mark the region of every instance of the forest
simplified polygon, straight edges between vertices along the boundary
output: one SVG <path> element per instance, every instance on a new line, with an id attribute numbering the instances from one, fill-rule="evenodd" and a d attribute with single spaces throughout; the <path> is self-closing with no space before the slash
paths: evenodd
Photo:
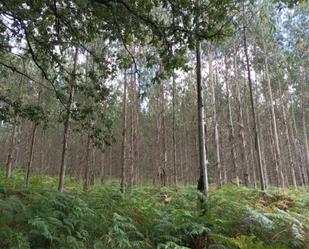
<path id="1" fill-rule="evenodd" d="M 46 0 L 0 0 L 0 249 L 257 249 L 309 249 L 309 6 L 309 0 Z"/>

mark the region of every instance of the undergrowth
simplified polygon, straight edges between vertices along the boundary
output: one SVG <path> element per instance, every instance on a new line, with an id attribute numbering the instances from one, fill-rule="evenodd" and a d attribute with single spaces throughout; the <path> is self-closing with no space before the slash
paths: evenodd
<path id="1" fill-rule="evenodd" d="M 228 185 L 210 192 L 206 205 L 202 208 L 198 203 L 196 190 L 192 187 L 180 187 L 176 190 L 171 188 L 139 187 L 131 189 L 124 194 L 120 193 L 118 182 L 110 182 L 102 185 L 96 184 L 89 192 L 82 192 L 80 183 L 73 179 L 66 179 L 66 191 L 62 193 L 56 191 L 57 179 L 45 176 L 33 176 L 30 189 L 23 188 L 23 174 L 16 171 L 12 179 L 6 180 L 0 171 L 0 249 L 46 249 L 150 249 L 154 248 L 165 249 L 184 249 L 188 248 L 199 249 L 211 248 L 224 249 L 309 249 L 309 195 L 306 189 L 293 190 L 289 189 L 280 192 L 274 189 L 265 193 L 258 190 Z M 163 201 L 166 196 L 171 200 L 167 202 Z"/>

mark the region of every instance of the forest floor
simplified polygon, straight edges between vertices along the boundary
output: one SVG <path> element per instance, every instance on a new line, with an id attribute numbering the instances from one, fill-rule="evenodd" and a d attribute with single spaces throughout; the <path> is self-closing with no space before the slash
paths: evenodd
<path id="1" fill-rule="evenodd" d="M 102 184 L 96 184 L 87 192 L 82 192 L 82 185 L 73 179 L 66 178 L 66 190 L 62 193 L 57 192 L 57 179 L 45 176 L 33 176 L 30 189 L 24 188 L 23 174 L 16 171 L 10 180 L 4 180 L 4 174 L 0 172 L 0 249 L 43 249 L 47 248 L 54 249 L 149 249 L 153 248 L 170 249 L 183 249 L 188 248 L 203 249 L 207 248 L 264 249 L 276 248 L 280 249 L 309 249 L 309 192 L 305 189 L 279 191 L 271 189 L 265 193 L 259 190 L 229 185 L 217 190 L 213 185 L 206 204 L 202 205 L 198 202 L 197 192 L 194 187 L 162 188 L 150 186 L 136 187 L 129 190 L 123 195 L 119 190 L 119 183 L 115 181 Z"/>

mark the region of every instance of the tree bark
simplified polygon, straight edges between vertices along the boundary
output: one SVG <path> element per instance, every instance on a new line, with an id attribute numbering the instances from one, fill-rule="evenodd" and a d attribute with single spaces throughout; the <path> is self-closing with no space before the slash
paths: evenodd
<path id="1" fill-rule="evenodd" d="M 84 174 L 84 178 L 83 189 L 84 191 L 88 191 L 90 184 L 90 178 L 89 180 L 90 172 L 90 161 L 91 147 L 92 147 L 91 143 L 91 139 L 89 133 L 87 137 L 86 154 L 85 163 Z"/>
<path id="2" fill-rule="evenodd" d="M 33 123 L 33 125 L 30 144 L 29 158 L 27 164 L 27 168 L 25 182 L 25 186 L 28 187 L 30 182 L 31 173 L 32 171 L 32 163 L 34 151 L 34 146 L 36 138 L 36 133 L 38 125 L 37 123 Z"/>
<path id="3" fill-rule="evenodd" d="M 161 162 L 161 172 L 160 176 L 161 186 L 166 186 L 167 182 L 167 157 L 166 138 L 166 132 L 165 113 L 165 96 L 164 83 L 161 79 L 159 91 L 160 91 L 160 107 L 161 135 L 161 155 L 160 157 L 162 161 Z M 161 70 L 162 72 L 162 67 Z"/>
<path id="4" fill-rule="evenodd" d="M 264 175 L 262 162 L 261 158 L 261 154 L 260 143 L 258 133 L 258 128 L 256 120 L 255 106 L 254 102 L 253 89 L 251 77 L 251 73 L 249 57 L 247 45 L 246 29 L 245 22 L 245 7 L 243 3 L 243 34 L 244 48 L 246 61 L 246 65 L 248 81 L 250 94 L 250 101 L 252 112 L 253 130 L 255 141 L 255 148 L 258 161 L 258 166 L 260 177 L 260 186 L 262 191 L 266 190 L 265 180 Z"/>
<path id="5" fill-rule="evenodd" d="M 16 147 L 17 131 L 19 125 L 20 119 L 19 121 L 19 116 L 20 115 L 16 114 L 12 126 L 12 130 L 10 138 L 10 142 L 7 159 L 6 166 L 6 178 L 10 178 L 12 174 L 12 167 L 14 159 L 14 155 L 16 151 Z M 21 79 L 19 84 L 18 99 L 20 101 L 22 101 L 23 95 L 23 91 L 25 80 L 25 76 L 23 75 L 22 74 Z M 25 60 L 24 58 L 22 63 L 23 65 L 23 71 L 25 74 L 26 69 Z"/>
<path id="6" fill-rule="evenodd" d="M 176 92 L 175 94 L 176 88 L 175 75 L 173 75 L 172 82 L 173 80 L 172 93 L 172 131 L 172 136 L 173 156 L 173 160 L 174 180 L 174 186 L 177 187 L 177 181 L 178 175 L 177 177 L 178 171 L 177 173 L 176 156 L 176 119 L 175 115 L 176 97 Z"/>
<path id="7" fill-rule="evenodd" d="M 131 110 L 130 135 L 130 162 L 129 173 L 128 178 L 129 176 L 128 182 L 130 186 L 132 186 L 137 182 L 137 178 L 138 162 L 139 164 L 138 157 L 138 136 L 137 132 L 138 120 L 139 105 L 138 100 L 137 86 L 136 81 L 137 81 L 136 76 L 136 72 L 135 74 L 136 69 L 134 69 L 132 73 L 131 81 L 130 94 L 130 106 Z"/>
<path id="8" fill-rule="evenodd" d="M 308 178 L 307 173 L 304 166 L 302 162 L 302 155 L 301 157 L 302 152 L 300 150 L 297 138 L 298 137 L 298 133 L 296 123 L 294 109 L 292 104 L 291 111 L 291 118 L 290 125 L 292 138 L 294 150 L 297 158 L 298 158 L 298 163 L 297 163 L 299 170 L 300 176 L 302 183 L 303 186 L 308 186 Z"/>
<path id="9" fill-rule="evenodd" d="M 63 145 L 62 150 L 61 161 L 59 177 L 59 182 L 58 189 L 61 193 L 63 191 L 64 187 L 67 159 L 68 140 L 69 138 L 70 126 L 71 112 L 75 89 L 76 72 L 78 53 L 78 48 L 75 48 L 74 62 L 73 67 L 71 81 L 69 85 L 70 89 L 68 102 L 66 108 L 66 115 L 64 123 L 63 138 Z"/>
<path id="10" fill-rule="evenodd" d="M 220 150 L 219 131 L 218 124 L 216 106 L 216 96 L 215 85 L 213 76 L 212 55 L 212 46 L 210 42 L 208 49 L 208 55 L 209 75 L 209 80 L 211 92 L 212 100 L 212 108 L 213 118 L 214 134 L 216 149 L 216 158 L 217 176 L 218 174 L 217 182 L 218 186 L 222 186 L 223 182 L 223 180 L 221 164 Z"/>
<path id="11" fill-rule="evenodd" d="M 26 187 L 28 187 L 30 182 L 30 179 L 32 171 L 32 165 L 34 150 L 34 146 L 36 141 L 36 137 L 37 129 L 39 124 L 36 120 L 35 122 L 34 120 L 33 125 L 31 137 L 30 147 L 29 156 L 27 164 L 27 169 L 26 173 L 25 182 Z M 41 98 L 41 89 L 39 89 L 38 92 L 38 96 L 37 103 L 40 104 Z M 44 78 L 42 74 L 42 83 Z"/>
<path id="12" fill-rule="evenodd" d="M 206 153 L 205 142 L 204 117 L 203 94 L 202 84 L 201 65 L 201 43 L 198 37 L 196 39 L 196 47 L 195 45 L 196 53 L 196 73 L 197 95 L 197 101 L 198 123 L 198 135 L 199 155 L 200 173 L 198 185 L 198 190 L 204 193 L 205 196 L 207 196 L 208 190 L 208 163 Z M 196 21 L 197 29 L 198 31 L 199 15 L 200 13 L 196 13 Z M 199 0 L 196 0 L 196 8 L 199 10 L 200 4 Z"/>
<path id="13" fill-rule="evenodd" d="M 305 77 L 303 77 L 304 79 L 302 89 L 301 101 L 302 101 L 301 105 L 302 111 L 302 125 L 304 141 L 305 148 L 306 162 L 307 167 L 305 167 L 307 177 L 309 177 L 309 151 L 308 138 L 306 122 L 305 104 L 305 85 L 304 87 L 305 81 Z"/>
<path id="14" fill-rule="evenodd" d="M 124 75 L 124 86 L 123 101 L 122 106 L 123 104 L 122 117 L 123 126 L 122 133 L 122 151 L 121 158 L 122 162 L 121 175 L 121 179 L 120 190 L 122 193 L 125 192 L 126 171 L 126 144 L 127 120 L 127 73 L 125 70 Z"/>
<path id="15" fill-rule="evenodd" d="M 106 166 L 105 159 L 105 151 L 103 152 L 102 150 L 100 153 L 100 179 L 101 183 L 104 183 L 105 177 L 105 164 Z"/>
<path id="16" fill-rule="evenodd" d="M 225 77 L 226 87 L 228 106 L 228 110 L 229 130 L 229 142 L 231 150 L 232 162 L 235 180 L 236 180 L 236 185 L 239 186 L 239 167 L 237 161 L 237 157 L 235 145 L 235 132 L 234 128 L 232 111 L 231 96 L 231 92 L 230 85 L 228 77 L 228 68 L 226 55 L 224 56 L 225 72 Z"/>
<path id="17" fill-rule="evenodd" d="M 134 152 L 133 150 L 134 156 L 134 169 L 133 184 L 138 184 L 139 178 L 140 170 L 139 145 L 139 118 L 140 112 L 139 93 L 139 87 L 137 75 L 135 72 L 134 77 L 134 91 L 135 89 L 134 96 L 134 129 L 133 138 Z"/>
<path id="18" fill-rule="evenodd" d="M 274 104 L 272 90 L 271 83 L 269 75 L 268 56 L 267 46 L 265 40 L 263 40 L 264 58 L 265 70 L 265 74 L 267 82 L 268 89 L 269 106 L 271 113 L 271 119 L 274 138 L 275 145 L 276 161 L 277 187 L 283 188 L 285 184 L 284 183 L 284 178 L 282 170 L 282 161 L 280 147 L 278 133 L 276 117 L 274 109 Z"/>
<path id="19" fill-rule="evenodd" d="M 290 170 L 292 180 L 292 184 L 296 189 L 297 187 L 296 175 L 295 170 L 295 164 L 292 153 L 292 150 L 290 137 L 288 124 L 287 120 L 286 101 L 283 99 L 282 98 L 281 106 L 283 121 L 287 147 L 288 155 L 289 168 Z M 282 90 L 281 83 L 279 80 L 279 90 L 280 94 L 284 99 L 284 95 L 282 94 Z"/>
<path id="20" fill-rule="evenodd" d="M 248 159 L 246 151 L 246 147 L 247 147 L 245 138 L 244 127 L 244 123 L 243 110 L 241 98 L 239 80 L 238 76 L 237 63 L 237 53 L 235 48 L 234 46 L 233 57 L 234 75 L 235 79 L 236 93 L 237 108 L 238 110 L 237 115 L 238 119 L 237 121 L 239 128 L 239 136 L 241 143 L 240 153 L 241 157 L 243 174 L 244 185 L 249 187 L 248 170 Z"/>

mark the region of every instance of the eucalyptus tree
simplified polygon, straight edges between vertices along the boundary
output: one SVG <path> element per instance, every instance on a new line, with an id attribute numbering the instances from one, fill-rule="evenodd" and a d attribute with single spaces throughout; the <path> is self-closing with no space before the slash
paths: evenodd
<path id="1" fill-rule="evenodd" d="M 122 155 L 121 153 L 122 159 L 122 165 L 121 172 L 122 170 L 121 178 L 121 182 L 120 191 L 123 192 L 125 191 L 125 183 L 126 173 L 125 175 L 126 169 L 126 147 L 127 127 L 127 73 L 125 70 L 124 75 L 124 82 L 123 89 L 124 87 L 123 94 L 123 104 L 122 102 L 123 109 L 122 113 L 123 117 L 122 122 L 123 122 L 122 135 Z"/>
<path id="2" fill-rule="evenodd" d="M 1 81 L 1 86 L 2 90 L 0 94 L 1 107 L 0 110 L 0 119 L 6 123 L 7 130 L 11 130 L 6 167 L 6 176 L 10 178 L 12 170 L 17 162 L 17 147 L 19 146 L 17 142 L 20 138 L 20 129 L 25 123 L 30 121 L 33 125 L 31 133 L 29 145 L 26 149 L 30 151 L 26 165 L 26 175 L 25 179 L 26 187 L 29 183 L 33 156 L 37 129 L 40 124 L 46 125 L 48 113 L 48 109 L 44 111 L 39 97 L 43 87 L 39 82 L 35 82 L 27 78 L 26 73 L 33 70 L 33 64 L 29 63 L 25 63 L 25 55 L 21 55 L 21 59 L 22 71 L 26 74 L 24 75 L 20 75 L 12 74 L 13 77 L 3 74 L 9 81 L 5 83 Z M 20 83 L 13 85 L 10 84 L 16 80 Z M 16 166 L 22 166 L 21 164 Z"/>
<path id="3" fill-rule="evenodd" d="M 177 187 L 178 176 L 177 161 L 177 154 L 176 127 L 176 110 L 177 106 L 176 85 L 175 75 L 173 75 L 172 78 L 172 148 L 173 166 L 173 172 L 174 178 L 173 183 L 174 181 L 174 186 Z"/>
<path id="4" fill-rule="evenodd" d="M 122 30 L 124 35 L 121 36 L 122 40 L 129 37 L 129 34 L 134 33 L 135 37 L 144 42 L 148 40 L 157 49 L 162 61 L 165 71 L 169 71 L 170 69 L 181 65 L 174 59 L 183 53 L 183 49 L 190 48 L 195 48 L 197 57 L 197 75 L 198 97 L 198 111 L 201 115 L 199 116 L 200 158 L 200 165 L 201 173 L 199 189 L 203 191 L 207 191 L 207 181 L 206 154 L 204 146 L 205 140 L 203 133 L 204 128 L 202 115 L 203 111 L 201 92 L 201 79 L 200 56 L 200 41 L 204 39 L 213 39 L 227 33 L 229 21 L 232 17 L 237 4 L 233 1 L 225 1 L 223 4 L 222 1 L 197 1 L 195 5 L 187 1 L 178 1 L 174 3 L 167 1 L 160 1 L 156 2 L 146 1 L 138 1 L 133 4 L 129 1 L 115 1 L 111 2 L 98 0 L 94 2 L 102 7 L 101 12 L 108 10 L 111 11 L 112 18 L 116 21 L 116 26 L 118 30 Z M 163 13 L 168 17 L 163 19 L 158 15 L 154 15 L 154 8 L 158 9 Z M 172 44 L 177 44 L 177 49 L 173 57 L 171 50 Z"/>
<path id="5" fill-rule="evenodd" d="M 309 156 L 308 133 L 308 119 L 305 117 L 308 116 L 308 73 L 306 69 L 309 65 L 309 60 L 307 55 L 308 49 L 308 42 L 309 38 L 307 30 L 308 30 L 308 16 L 309 10 L 308 6 L 305 1 L 304 4 L 300 6 L 296 9 L 295 17 L 292 19 L 292 24 L 294 19 L 294 24 L 291 25 L 290 31 L 291 39 L 291 43 L 295 46 L 292 52 L 294 56 L 299 57 L 295 60 L 297 60 L 297 69 L 300 81 L 298 89 L 301 93 L 301 109 L 302 125 L 303 139 L 305 147 L 305 151 L 307 166 L 307 178 L 309 178 Z"/>
<path id="6" fill-rule="evenodd" d="M 259 173 L 260 177 L 260 185 L 262 190 L 265 190 L 266 188 L 264 172 L 262 162 L 261 154 L 260 139 L 258 133 L 258 128 L 255 104 L 254 102 L 254 98 L 253 85 L 251 75 L 251 71 L 249 58 L 247 40 L 246 26 L 245 11 L 245 3 L 243 3 L 243 35 L 244 49 L 246 61 L 246 66 L 248 81 L 250 96 L 250 100 L 251 108 L 253 123 L 253 127 L 255 146 L 256 153 L 257 157 Z"/>
<path id="7" fill-rule="evenodd" d="M 220 187 L 223 183 L 223 178 L 221 162 L 220 151 L 220 150 L 219 127 L 217 115 L 217 110 L 216 95 L 214 78 L 213 73 L 213 57 L 212 53 L 213 47 L 212 49 L 212 44 L 209 44 L 208 53 L 208 62 L 209 72 L 208 79 L 211 91 L 212 107 L 212 113 L 214 132 L 215 141 L 216 153 L 216 164 L 218 179 L 218 184 Z"/>
<path id="8" fill-rule="evenodd" d="M 28 118 L 32 123 L 32 129 L 30 141 L 29 155 L 26 167 L 25 182 L 26 187 L 28 187 L 30 183 L 30 179 L 32 171 L 33 165 L 32 167 L 34 154 L 36 139 L 37 141 L 37 132 L 39 125 L 41 125 L 46 126 L 48 122 L 48 110 L 44 110 L 42 102 L 42 95 L 45 96 L 44 94 L 44 90 L 47 91 L 42 86 L 38 86 L 34 84 L 33 83 L 32 89 L 33 87 L 33 95 L 37 97 L 36 98 L 35 103 L 29 105 L 26 109 Z M 44 81 L 43 78 L 43 74 L 42 77 L 42 82 Z"/>
<path id="9" fill-rule="evenodd" d="M 90 174 L 92 174 L 90 166 L 90 152 L 96 148 L 103 152 L 104 152 L 106 146 L 110 146 L 114 141 L 112 129 L 115 120 L 116 104 L 116 99 L 119 93 L 112 87 L 107 84 L 109 80 L 111 80 L 109 73 L 104 73 L 104 69 L 94 63 L 95 59 L 86 52 L 85 56 L 86 60 L 83 64 L 79 65 L 76 69 L 75 95 L 70 116 L 70 121 L 73 133 L 86 134 L 87 139 L 86 154 L 86 162 L 84 170 L 84 189 L 87 190 L 90 183 Z"/>
<path id="10" fill-rule="evenodd" d="M 96 72 L 104 76 L 97 81 L 98 92 L 95 87 L 88 91 L 97 96 L 106 81 L 111 81 L 116 78 L 120 59 L 118 52 L 120 47 L 126 52 L 130 61 L 136 71 L 147 68 L 154 68 L 151 62 L 161 64 L 164 69 L 164 76 L 156 66 L 153 77 L 158 81 L 167 80 L 177 68 L 185 68 L 188 64 L 187 52 L 194 52 L 196 56 L 196 91 L 198 120 L 199 133 L 195 133 L 199 141 L 200 171 L 199 189 L 206 194 L 208 185 L 206 152 L 205 148 L 204 111 L 202 95 L 202 65 L 201 60 L 202 54 L 201 43 L 221 38 L 233 31 L 230 22 L 239 10 L 239 2 L 234 0 L 214 1 L 198 0 L 194 2 L 181 0 L 175 1 L 141 1 L 123 0 L 107 1 L 103 0 L 83 1 L 41 1 L 25 3 L 20 0 L 13 2 L 9 1 L 2 1 L 0 12 L 1 38 L 5 39 L 8 46 L 16 47 L 15 37 L 24 42 L 25 46 L 19 48 L 28 52 L 31 60 L 44 76 L 44 85 L 48 84 L 54 91 L 61 110 L 66 114 L 63 120 L 65 124 L 71 124 L 72 128 L 81 126 L 81 130 L 88 130 L 90 126 L 94 134 L 99 130 L 92 125 L 94 121 L 86 117 L 81 109 L 82 104 L 78 100 L 83 91 L 79 86 L 83 80 L 82 56 L 67 56 L 65 52 L 77 47 L 81 54 L 87 51 L 93 59 L 95 65 L 99 65 Z M 137 66 L 136 57 L 131 48 L 133 44 L 141 48 L 148 47 L 151 52 L 147 53 L 145 66 Z M 22 75 L 25 74 L 6 59 L 0 58 L 1 65 Z M 100 38 L 101 53 L 91 49 L 88 44 L 96 38 Z M 101 130 L 109 132 L 110 121 L 102 123 Z M 103 135 L 102 139 L 94 140 L 100 144 L 103 140 L 108 146 L 110 138 Z M 75 98 L 70 92 L 73 80 L 80 82 L 75 85 Z M 104 99 L 109 99 L 111 92 L 104 90 Z M 1 51 L 7 53 L 13 52 L 1 46 Z M 25 77 L 30 78 L 37 77 L 27 73 Z M 59 189 L 63 189 L 63 180 L 60 181 Z M 61 179 L 63 178 L 64 167 L 61 167 Z M 74 70 L 74 61 L 76 61 L 76 70 Z"/>
<path id="11" fill-rule="evenodd" d="M 68 145 L 69 133 L 71 116 L 72 112 L 72 108 L 74 100 L 75 91 L 77 83 L 76 81 L 77 65 L 78 53 L 78 49 L 76 46 L 74 54 L 74 59 L 72 71 L 72 76 L 69 80 L 67 90 L 68 88 L 68 97 L 66 101 L 65 108 L 65 114 L 63 118 L 63 126 L 64 124 L 63 136 L 62 149 L 61 160 L 59 178 L 59 182 L 58 189 L 59 191 L 63 191 L 64 187 L 64 183 L 65 177 L 67 155 Z"/>
<path id="12" fill-rule="evenodd" d="M 6 178 L 10 178 L 11 177 L 13 161 L 16 148 L 14 147 L 16 146 L 17 132 L 18 125 L 20 124 L 20 113 L 18 113 L 18 108 L 15 112 L 13 119 L 12 125 L 12 129 L 10 139 L 10 143 L 9 148 L 6 165 Z M 21 75 L 18 88 L 18 92 L 16 101 L 17 101 L 16 106 L 17 108 L 22 106 L 21 105 L 24 91 L 25 80 L 25 76 Z M 22 70 L 24 74 L 26 69 L 24 58 L 22 62 L 23 68 Z"/>
<path id="13" fill-rule="evenodd" d="M 225 72 L 224 73 L 224 78 L 226 85 L 226 94 L 228 105 L 229 135 L 229 141 L 231 149 L 232 163 L 233 164 L 234 176 L 236 181 L 236 185 L 239 186 L 239 166 L 237 160 L 237 155 L 236 148 L 235 144 L 236 140 L 234 125 L 232 109 L 232 93 L 231 95 L 232 90 L 230 82 L 230 78 L 228 77 L 229 73 L 229 69 L 227 59 L 227 55 L 224 55 L 224 63 L 225 69 L 224 67 Z"/>

